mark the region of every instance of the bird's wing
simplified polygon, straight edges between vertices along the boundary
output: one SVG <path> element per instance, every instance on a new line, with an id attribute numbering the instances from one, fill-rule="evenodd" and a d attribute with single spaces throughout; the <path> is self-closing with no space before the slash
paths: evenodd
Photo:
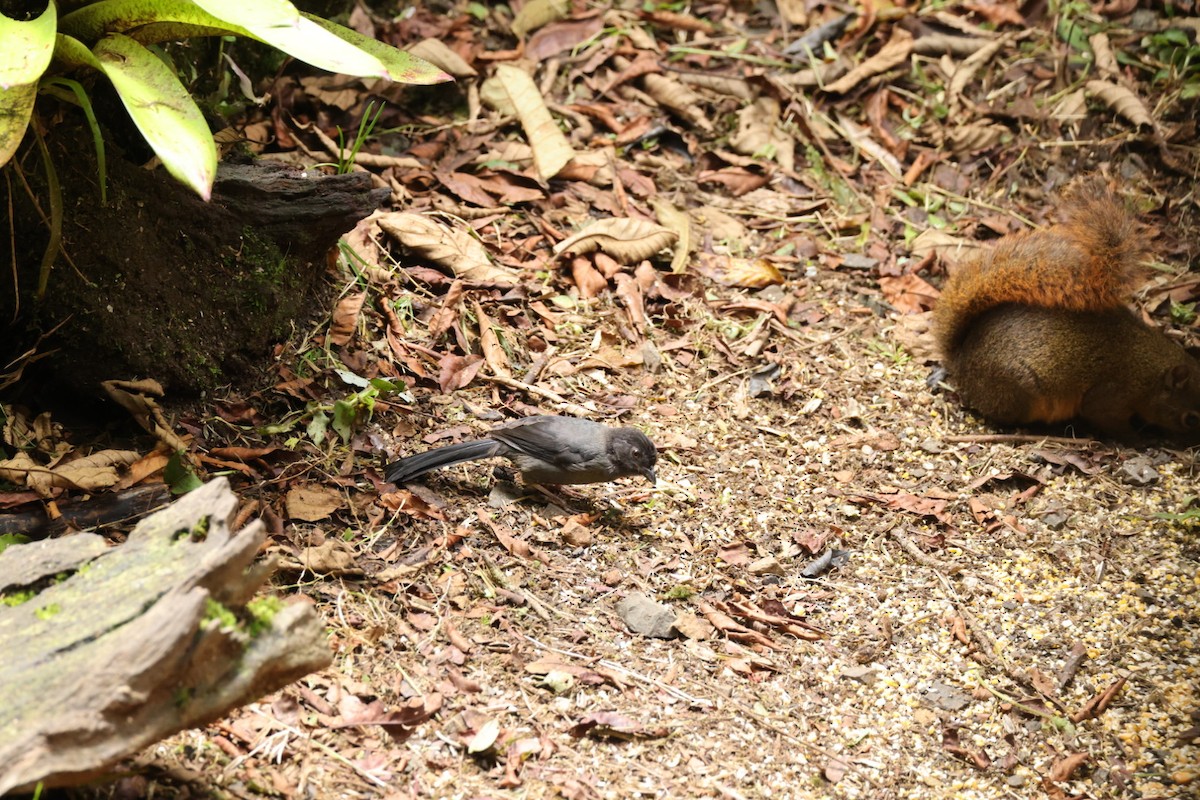
<path id="1" fill-rule="evenodd" d="M 535 416 L 514 421 L 491 431 L 489 437 L 504 444 L 521 453 L 565 469 L 570 469 L 584 462 L 589 462 L 605 453 L 609 431 L 601 424 L 578 418 L 549 416 Z"/>

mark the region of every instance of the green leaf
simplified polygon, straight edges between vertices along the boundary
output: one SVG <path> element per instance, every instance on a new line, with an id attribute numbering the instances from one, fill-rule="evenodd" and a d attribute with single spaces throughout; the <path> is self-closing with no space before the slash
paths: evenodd
<path id="1" fill-rule="evenodd" d="M 380 394 L 384 395 L 392 393 L 406 392 L 407 386 L 406 382 L 402 379 L 374 378 L 370 380 L 370 386 L 377 390 Z"/>
<path id="2" fill-rule="evenodd" d="M 51 1 L 41 15 L 34 19 L 26 21 L 19 21 L 0 13 L 0 41 L 4 41 L 4 47 L 0 52 L 0 90 L 6 90 L 13 86 L 35 83 L 48 68 L 53 51 L 58 17 L 55 4 Z"/>
<path id="3" fill-rule="evenodd" d="M 451 76 L 429 62 L 337 24 L 313 15 L 304 14 L 307 19 L 353 46 L 375 57 L 386 67 L 387 76 L 399 83 L 426 85 L 441 83 L 453 80 Z M 316 65 L 300 54 L 291 53 L 295 56 Z"/>
<path id="4" fill-rule="evenodd" d="M 268 27 L 296 26 L 300 18 L 300 11 L 288 0 L 226 0 L 193 0 L 194 3 L 215 17 L 253 31 L 257 27 Z"/>
<path id="5" fill-rule="evenodd" d="M 65 16 L 60 23 L 63 29 L 84 41 L 92 41 L 112 32 L 127 33 L 131 38 L 140 39 L 147 28 L 159 36 L 172 23 L 200 29 L 210 33 L 228 33 L 257 39 L 319 68 L 351 75 L 388 77 L 388 72 L 379 59 L 357 48 L 304 17 L 298 16 L 281 25 L 273 23 L 271 13 L 243 13 L 239 16 L 248 17 L 250 24 L 245 26 L 209 13 L 198 5 L 184 0 L 101 0 Z M 245 2 L 247 8 L 257 4 Z"/>
<path id="6" fill-rule="evenodd" d="M 317 445 L 323 445 L 328 428 L 329 418 L 323 410 L 317 410 L 313 415 L 306 429 L 307 436 Z"/>
<path id="7" fill-rule="evenodd" d="M 41 15 L 29 21 L 19 21 L 0 13 L 0 42 L 4 43 L 0 50 L 0 167 L 9 161 L 22 140 L 30 120 L 37 91 L 37 83 L 48 67 L 54 51 L 58 15 L 55 3 L 51 0 Z"/>
<path id="8" fill-rule="evenodd" d="M 111 81 L 134 122 L 171 175 L 190 187 L 206 200 L 210 197 L 217 164 L 217 153 L 213 138 L 201 112 L 172 70 L 149 50 L 129 37 L 119 34 L 111 34 L 100 41 L 93 49 L 102 69 Z"/>
<path id="9" fill-rule="evenodd" d="M 84 42 L 94 42 L 111 33 L 127 33 L 130 37 L 143 41 L 137 34 L 140 29 L 160 23 L 179 23 L 221 30 L 227 28 L 223 22 L 187 0 L 102 0 L 81 7 L 63 16 L 59 22 L 60 30 Z"/>
<path id="10" fill-rule="evenodd" d="M 180 452 L 176 452 L 171 455 L 164 469 L 163 476 L 164 481 L 169 486 L 172 493 L 178 495 L 184 494 L 200 487 L 204 484 L 195 474 Z"/>
<path id="11" fill-rule="evenodd" d="M 341 400 L 334 402 L 334 412 L 332 426 L 345 444 L 350 442 L 357 416 L 357 403 Z"/>
<path id="12" fill-rule="evenodd" d="M 333 25 L 317 18 L 311 19 L 301 16 L 296 26 L 279 28 L 267 26 L 246 29 L 251 36 L 311 65 L 332 72 L 363 77 L 391 77 L 385 64 L 373 54 L 357 47 L 326 29 L 325 25 Z"/>
<path id="13" fill-rule="evenodd" d="M 94 41 L 110 33 L 123 33 L 144 44 L 196 36 L 233 34 L 257 39 L 309 64 L 332 72 L 365 77 L 382 77 L 406 83 L 432 84 L 450 80 L 450 76 L 425 61 L 313 15 L 292 16 L 281 1 L 235 3 L 224 0 L 203 0 L 199 4 L 180 0 L 100 0 L 64 16 L 59 22 L 61 30 L 85 42 Z"/>
<path id="14" fill-rule="evenodd" d="M 89 67 L 98 70 L 102 69 L 98 60 L 88 47 L 76 38 L 59 32 L 56 37 L 53 59 L 58 64 L 71 68 Z"/>

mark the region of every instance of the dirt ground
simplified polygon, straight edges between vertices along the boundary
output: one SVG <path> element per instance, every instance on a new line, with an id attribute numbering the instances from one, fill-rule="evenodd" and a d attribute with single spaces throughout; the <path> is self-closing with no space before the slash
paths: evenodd
<path id="1" fill-rule="evenodd" d="M 1085 430 L 999 430 L 961 407 L 928 348 L 928 312 L 956 248 L 1054 220 L 1058 191 L 1084 171 L 1103 174 L 1154 227 L 1156 266 L 1135 302 L 1151 322 L 1194 344 L 1197 234 L 1195 104 L 1190 61 L 1163 66 L 1176 28 L 1190 47 L 1197 27 L 1135 4 L 959 7 L 868 9 L 802 64 L 786 45 L 838 15 L 823 5 L 783 26 L 775 6 L 577 8 L 514 51 L 506 10 L 457 4 L 394 20 L 361 17 L 397 42 L 437 37 L 479 72 L 445 88 L 397 97 L 364 152 L 399 210 L 437 220 L 457 249 L 450 255 L 369 221 L 346 239 L 331 318 L 279 349 L 270 390 L 230 393 L 176 420 L 209 471 L 231 473 L 249 516 L 268 521 L 281 596 L 314 604 L 327 622 L 334 665 L 201 730 L 185 731 L 144 752 L 87 797 L 376 798 L 1183 798 L 1200 796 L 1200 547 L 1192 514 L 1198 477 L 1194 450 L 1093 441 Z M 631 479 L 547 495 L 512 487 L 512 475 L 487 462 L 446 469 L 405 490 L 382 482 L 388 459 L 481 434 L 497 422 L 534 412 L 575 414 L 641 428 L 659 445 L 658 485 Z M 540 180 L 522 126 L 479 105 L 477 89 L 499 61 L 537 60 L 536 82 L 580 159 L 554 180 Z M 321 147 L 300 123 L 355 119 L 371 92 L 336 110 L 334 84 L 285 76 L 272 89 L 280 107 L 246 123 L 246 136 L 288 129 L 306 149 Z M 608 217 L 653 225 L 601 251 L 554 254 L 555 243 Z M 625 604 L 644 595 L 675 617 L 672 639 L 631 632 Z M 464 241 L 482 242 L 489 262 L 471 258 Z"/>

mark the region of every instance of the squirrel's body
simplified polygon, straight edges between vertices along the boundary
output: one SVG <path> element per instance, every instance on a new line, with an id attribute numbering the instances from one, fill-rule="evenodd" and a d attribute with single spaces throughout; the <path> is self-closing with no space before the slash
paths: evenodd
<path id="1" fill-rule="evenodd" d="M 1065 221 L 1046 229 L 1004 237 L 991 249 L 963 264 L 946 283 L 935 313 L 935 328 L 947 369 L 964 403 L 994 421 L 1006 424 L 1055 423 L 1079 417 L 1101 432 L 1131 439 L 1144 424 L 1168 434 L 1194 436 L 1200 433 L 1200 365 L 1178 344 L 1145 324 L 1123 305 L 1146 249 L 1144 232 L 1124 206 L 1094 181 L 1070 198 Z"/>

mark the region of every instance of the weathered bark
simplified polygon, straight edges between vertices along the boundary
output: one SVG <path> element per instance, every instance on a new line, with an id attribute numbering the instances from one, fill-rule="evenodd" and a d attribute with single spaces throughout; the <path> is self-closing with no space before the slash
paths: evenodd
<path id="1" fill-rule="evenodd" d="M 49 786 L 72 784 L 96 775 L 121 758 L 179 730 L 203 724 L 330 663 L 331 656 L 320 619 L 309 604 L 287 605 L 272 613 L 267 604 L 246 606 L 271 572 L 271 564 L 252 563 L 266 535 L 259 520 L 234 533 L 228 527 L 237 505 L 225 479 L 217 479 L 139 523 L 123 545 L 109 549 L 101 537 L 86 533 L 7 548 L 0 559 L 0 639 L 0 794 L 40 783 Z"/>

